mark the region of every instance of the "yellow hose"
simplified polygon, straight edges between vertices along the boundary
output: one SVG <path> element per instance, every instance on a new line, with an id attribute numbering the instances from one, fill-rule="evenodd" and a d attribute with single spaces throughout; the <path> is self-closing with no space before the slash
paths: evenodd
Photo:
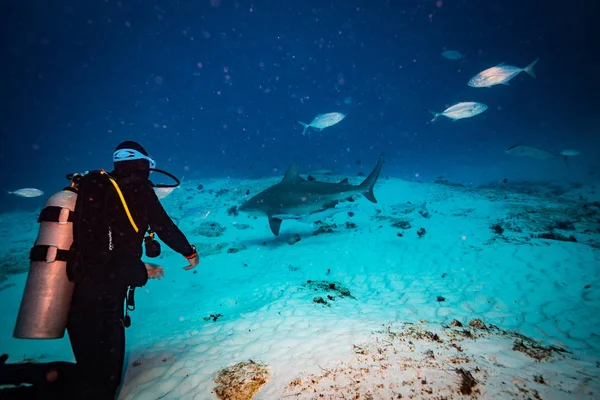
<path id="1" fill-rule="evenodd" d="M 109 176 L 106 172 L 102 170 L 101 173 L 106 174 L 111 182 L 115 188 L 119 196 L 130 223 L 137 234 L 139 230 L 132 217 L 128 207 L 121 191 L 118 185 L 114 179 Z"/>

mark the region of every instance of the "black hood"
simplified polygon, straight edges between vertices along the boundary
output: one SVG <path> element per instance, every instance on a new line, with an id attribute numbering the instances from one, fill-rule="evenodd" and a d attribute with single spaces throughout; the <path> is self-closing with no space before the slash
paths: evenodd
<path id="1" fill-rule="evenodd" d="M 135 160 L 130 160 L 114 162 L 114 170 L 111 174 L 118 178 L 134 175 L 141 178 L 149 179 L 150 171 L 150 164 L 148 160 L 142 159 Z M 148 152 L 138 143 L 134 141 L 124 141 L 117 146 L 114 151 L 125 149 L 131 149 L 139 152 L 148 157 Z"/>

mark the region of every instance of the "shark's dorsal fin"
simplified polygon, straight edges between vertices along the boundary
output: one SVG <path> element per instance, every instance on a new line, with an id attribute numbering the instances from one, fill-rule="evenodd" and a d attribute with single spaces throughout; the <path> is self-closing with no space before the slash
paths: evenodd
<path id="1" fill-rule="evenodd" d="M 344 179 L 337 183 L 340 184 L 347 184 L 349 183 L 348 178 L 344 178 Z"/>
<path id="2" fill-rule="evenodd" d="M 296 162 L 293 162 L 289 167 L 283 179 L 282 178 L 282 183 L 289 183 L 296 182 L 302 180 L 298 172 Z"/>

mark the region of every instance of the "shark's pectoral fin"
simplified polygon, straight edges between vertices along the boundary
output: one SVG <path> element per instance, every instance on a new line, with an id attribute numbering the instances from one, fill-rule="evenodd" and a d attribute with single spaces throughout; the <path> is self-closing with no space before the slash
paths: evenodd
<path id="1" fill-rule="evenodd" d="M 279 233 L 282 221 L 281 219 L 275 218 L 272 216 L 268 216 L 269 224 L 271 230 L 274 235 L 278 237 Z"/>
<path id="2" fill-rule="evenodd" d="M 337 183 L 340 184 L 347 184 L 349 183 L 348 178 L 344 178 L 344 179 Z"/>

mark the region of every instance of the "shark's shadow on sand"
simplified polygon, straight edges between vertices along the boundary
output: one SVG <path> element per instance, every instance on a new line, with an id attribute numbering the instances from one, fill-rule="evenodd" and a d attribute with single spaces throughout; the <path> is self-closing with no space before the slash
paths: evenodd
<path id="1" fill-rule="evenodd" d="M 378 203 L 372 190 L 380 174 L 384 161 L 383 155 L 381 155 L 374 169 L 360 185 L 351 185 L 346 178 L 337 183 L 330 183 L 305 180 L 299 175 L 296 163 L 292 163 L 288 169 L 282 181 L 264 190 L 248 200 L 239 207 L 239 211 L 257 215 L 266 215 L 272 232 L 277 237 L 283 220 L 301 220 L 308 217 L 317 218 L 321 215 L 330 214 L 339 203 L 346 201 L 353 201 L 354 196 L 361 194 L 373 203 Z"/>

